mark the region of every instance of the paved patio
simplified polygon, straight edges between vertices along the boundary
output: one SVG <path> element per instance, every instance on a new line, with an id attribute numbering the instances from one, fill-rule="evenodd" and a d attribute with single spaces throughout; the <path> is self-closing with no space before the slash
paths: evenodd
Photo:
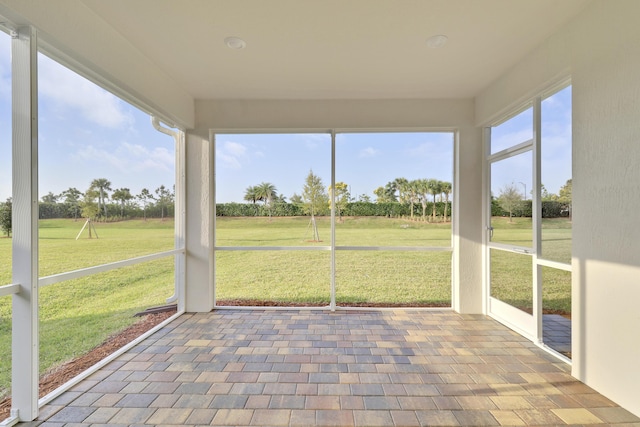
<path id="1" fill-rule="evenodd" d="M 211 313 L 184 315 L 43 408 L 40 421 L 22 425 L 61 426 L 106 425 L 268 425 L 272 426 L 349 425 L 363 426 L 512 425 L 620 424 L 640 426 L 639 419 L 570 376 L 569 367 L 503 326 L 485 316 L 460 315 L 450 311 L 341 311 L 337 312 L 298 310 L 274 311 L 219 310 Z"/>

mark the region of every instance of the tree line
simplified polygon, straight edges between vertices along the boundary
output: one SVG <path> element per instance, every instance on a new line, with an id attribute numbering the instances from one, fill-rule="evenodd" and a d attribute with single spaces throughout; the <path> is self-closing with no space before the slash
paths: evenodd
<path id="1" fill-rule="evenodd" d="M 70 187 L 59 194 L 50 192 L 43 196 L 39 205 L 39 219 L 62 218 L 89 218 L 96 221 L 111 221 L 134 218 L 164 218 L 173 216 L 175 201 L 174 188 L 169 189 L 163 185 L 156 188 L 153 192 L 146 188 L 142 189 L 139 194 L 132 194 L 129 188 L 112 188 L 112 184 L 107 178 L 99 178 L 91 181 L 89 188 L 83 192 L 74 187 Z M 10 198 L 0 204 L 0 227 L 5 235 L 9 236 L 12 228 L 11 220 L 12 200 Z"/>
<path id="2" fill-rule="evenodd" d="M 504 186 L 500 189 L 500 193 L 496 199 L 492 193 L 492 216 L 509 216 L 509 222 L 512 222 L 512 217 L 532 217 L 532 200 L 528 199 L 526 194 L 521 193 L 515 184 L 511 183 Z M 559 190 L 558 194 L 549 193 L 543 184 L 541 187 L 542 218 L 567 217 L 572 218 L 572 179 L 569 179 Z"/>
<path id="3" fill-rule="evenodd" d="M 436 222 L 440 217 L 444 223 L 450 219 L 450 196 L 452 192 L 452 183 L 435 179 L 424 179 L 408 180 L 404 178 L 397 178 L 374 190 L 375 202 L 366 194 L 361 194 L 356 198 L 351 195 L 348 184 L 341 182 L 325 187 L 322 179 L 311 170 L 305 180 L 300 194 L 294 192 L 288 203 L 285 196 L 278 193 L 275 184 L 265 182 L 247 187 L 243 199 L 254 207 L 250 212 L 234 203 L 218 205 L 217 213 L 221 216 L 244 216 L 248 213 L 274 215 L 307 215 L 312 216 L 329 214 L 332 208 L 331 199 L 335 200 L 335 210 L 340 221 L 343 215 L 372 216 L 407 216 L 411 219 L 417 219 L 417 209 L 422 208 L 420 218 L 424 221 Z M 438 207 L 439 203 L 445 206 Z"/>

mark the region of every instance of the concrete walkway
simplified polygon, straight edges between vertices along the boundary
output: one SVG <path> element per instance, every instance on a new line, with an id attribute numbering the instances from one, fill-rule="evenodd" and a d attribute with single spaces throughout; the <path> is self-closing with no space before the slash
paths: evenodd
<path id="1" fill-rule="evenodd" d="M 22 425 L 60 426 L 197 425 L 323 426 L 550 425 L 568 425 L 615 424 L 640 426 L 640 419 L 570 376 L 569 367 L 500 324 L 484 316 L 460 315 L 450 311 L 341 311 L 337 312 L 298 310 L 273 311 L 220 310 L 210 313 L 184 315 L 43 408 L 39 421 Z"/>

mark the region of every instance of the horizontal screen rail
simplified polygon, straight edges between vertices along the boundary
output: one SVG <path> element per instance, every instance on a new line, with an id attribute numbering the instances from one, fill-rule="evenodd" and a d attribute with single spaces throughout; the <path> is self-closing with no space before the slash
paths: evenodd
<path id="1" fill-rule="evenodd" d="M 419 247 L 411 246 L 336 246 L 335 250 L 342 251 L 408 251 L 431 252 L 452 252 L 454 248 L 445 246 L 444 247 L 432 246 Z"/>
<path id="2" fill-rule="evenodd" d="M 289 250 L 302 251 L 327 251 L 331 250 L 331 246 L 218 246 L 213 249 L 219 251 L 285 251 Z"/>
<path id="3" fill-rule="evenodd" d="M 334 250 L 341 251 L 402 251 L 445 252 L 452 252 L 453 248 L 449 246 L 427 246 L 423 247 L 407 246 L 336 246 Z M 213 249 L 217 251 L 331 251 L 331 246 L 220 246 Z"/>
<path id="4" fill-rule="evenodd" d="M 168 251 L 156 253 L 129 259 L 101 265 L 76 270 L 40 278 L 38 282 L 39 287 L 42 287 L 68 280 L 75 279 L 103 272 L 105 272 L 119 268 L 138 264 L 167 257 L 185 253 L 185 248 L 181 249 L 176 249 Z"/>
<path id="5" fill-rule="evenodd" d="M 16 294 L 20 291 L 20 285 L 18 284 L 7 284 L 9 285 L 0 286 L 0 297 L 9 295 Z"/>

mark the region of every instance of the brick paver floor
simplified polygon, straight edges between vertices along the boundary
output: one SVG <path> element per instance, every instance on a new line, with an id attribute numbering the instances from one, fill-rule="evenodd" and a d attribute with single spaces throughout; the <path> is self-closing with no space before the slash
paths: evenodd
<path id="1" fill-rule="evenodd" d="M 40 421 L 28 424 L 44 426 L 157 425 L 365 426 L 604 425 L 618 424 L 640 426 L 640 419 L 570 376 L 568 366 L 495 321 L 481 315 L 462 315 L 449 311 L 396 311 L 219 310 L 211 313 L 183 315 L 41 409 Z"/>

